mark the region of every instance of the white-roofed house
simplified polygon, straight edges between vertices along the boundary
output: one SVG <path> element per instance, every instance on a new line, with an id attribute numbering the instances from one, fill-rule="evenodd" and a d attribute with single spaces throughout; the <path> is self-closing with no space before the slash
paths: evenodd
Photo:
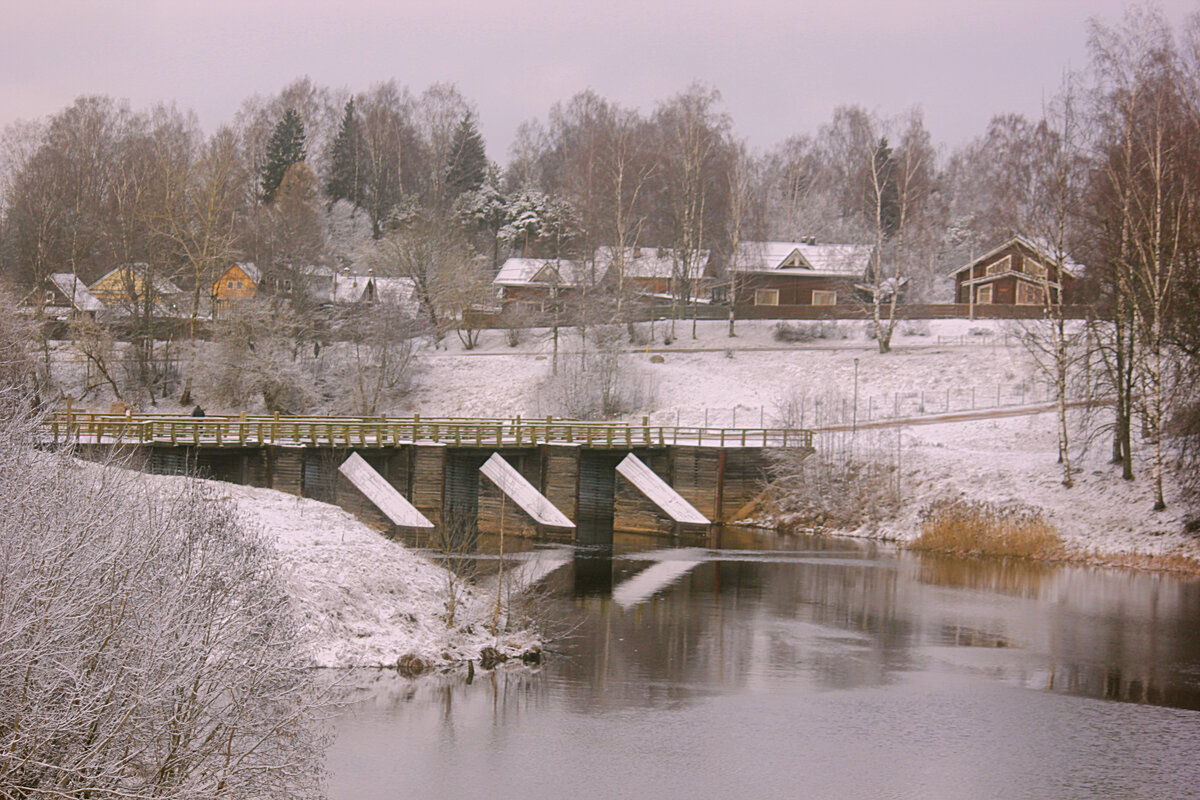
<path id="1" fill-rule="evenodd" d="M 90 291 L 108 309 L 120 315 L 137 315 L 141 313 L 144 304 L 148 299 L 153 303 L 155 316 L 180 316 L 190 313 L 192 304 L 188 303 L 186 293 L 171 281 L 157 274 L 155 268 L 143 262 L 122 264 L 91 284 Z"/>
<path id="2" fill-rule="evenodd" d="M 1052 302 L 1071 303 L 1072 283 L 1082 272 L 1082 268 L 1063 254 L 1056 255 L 1053 247 L 1022 236 L 1016 236 L 954 271 L 956 302 L 972 306 L 1003 305 L 1045 305 L 1047 288 Z"/>
<path id="3" fill-rule="evenodd" d="M 693 273 L 688 277 L 689 291 L 685 294 L 681 292 L 682 273 L 681 258 L 672 248 L 650 247 L 628 247 L 621 249 L 615 247 L 606 246 L 597 248 L 595 258 L 596 271 L 613 290 L 635 293 L 672 296 L 679 295 L 694 297 L 709 266 L 710 251 L 702 250 L 695 252 Z"/>
<path id="4" fill-rule="evenodd" d="M 854 284 L 862 280 L 867 271 L 874 248 L 869 245 L 840 243 L 832 244 L 817 244 L 812 238 L 797 242 L 769 242 L 751 241 L 740 244 L 729 263 L 729 283 L 727 287 L 733 297 L 720 299 L 731 300 L 738 308 L 788 306 L 834 306 L 851 302 L 855 295 Z"/>
<path id="5" fill-rule="evenodd" d="M 587 270 L 577 262 L 565 259 L 531 258 L 508 258 L 501 267 L 492 282 L 504 307 L 528 313 L 541 313 L 550 309 L 550 304 L 578 292 L 587 286 Z"/>
<path id="6" fill-rule="evenodd" d="M 330 299 L 332 303 L 340 305 L 363 303 L 378 303 L 392 305 L 403 309 L 411 314 L 416 315 L 419 309 L 415 280 L 408 277 L 382 277 L 371 274 L 361 275 L 345 272 L 332 276 Z"/>
<path id="7" fill-rule="evenodd" d="M 48 276 L 41 285 L 42 293 L 40 298 L 43 315 L 59 319 L 65 319 L 78 316 L 94 317 L 104 309 L 104 304 L 92 293 L 84 282 L 72 273 L 56 273 Z"/>

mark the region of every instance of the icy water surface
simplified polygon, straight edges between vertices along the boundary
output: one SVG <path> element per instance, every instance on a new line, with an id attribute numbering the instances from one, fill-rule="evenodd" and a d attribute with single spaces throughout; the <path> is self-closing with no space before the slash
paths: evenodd
<path id="1" fill-rule="evenodd" d="M 368 699 L 339 717 L 329 760 L 333 799 L 485 797 L 658 798 L 1200 798 L 1200 583 L 1156 575 L 1080 568 L 916 557 L 847 540 L 777 537 L 727 530 L 721 541 L 694 548 L 640 537 L 618 538 L 611 551 L 569 550 L 542 558 L 547 609 L 559 630 L 572 630 L 541 669 L 477 673 L 473 682 L 428 678 L 413 684 L 385 672 L 367 675 Z"/>

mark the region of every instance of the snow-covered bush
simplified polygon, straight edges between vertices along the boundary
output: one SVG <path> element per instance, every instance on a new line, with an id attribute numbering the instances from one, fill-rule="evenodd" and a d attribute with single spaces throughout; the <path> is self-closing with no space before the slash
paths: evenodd
<path id="1" fill-rule="evenodd" d="M 314 697 L 302 662 L 288 600 L 262 535 L 241 525 L 227 508 L 197 488 L 169 498 L 152 495 L 132 473 L 74 462 L 68 455 L 36 451 L 30 420 L 10 417 L 0 424 L 0 747 L 0 785 L 22 797 L 196 798 L 201 797 L 301 797 L 317 795 L 321 745 L 310 709 Z"/>
<path id="2" fill-rule="evenodd" d="M 815 454 L 797 449 L 780 450 L 772 455 L 767 496 L 767 508 L 785 529 L 808 528 L 851 531 L 887 519 L 899 509 L 900 499 L 896 484 L 897 466 L 893 458 L 894 448 L 882 437 L 860 431 L 855 437 L 848 434 L 829 434 L 817 440 Z"/>
<path id="3" fill-rule="evenodd" d="M 624 337 L 619 326 L 611 325 L 591 329 L 587 343 L 576 353 L 561 358 L 557 374 L 550 377 L 542 387 L 543 406 L 548 413 L 576 419 L 604 419 L 631 413 L 650 407 L 654 399 L 653 382 L 637 361 L 621 351 Z"/>
<path id="4" fill-rule="evenodd" d="M 773 337 L 776 341 L 788 343 L 808 342 L 816 340 L 843 339 L 847 337 L 840 331 L 836 322 L 789 323 L 780 321 L 773 327 Z"/>
<path id="5" fill-rule="evenodd" d="M 285 303 L 251 301 L 231 305 L 214 324 L 214 347 L 194 347 L 190 359 L 192 372 L 197 376 L 197 385 L 203 387 L 204 401 L 238 409 L 276 411 L 294 414 L 308 413 L 317 403 L 315 370 L 317 360 L 308 358 L 312 345 L 307 340 L 305 322 Z"/>

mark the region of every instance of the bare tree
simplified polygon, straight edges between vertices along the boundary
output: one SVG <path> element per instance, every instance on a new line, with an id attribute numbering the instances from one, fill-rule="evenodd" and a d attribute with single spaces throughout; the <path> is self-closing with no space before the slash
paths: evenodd
<path id="1" fill-rule="evenodd" d="M 1188 117 L 1178 77 L 1179 60 L 1169 28 L 1158 12 L 1142 9 L 1130 12 L 1122 29 L 1114 31 L 1097 23 L 1093 24 L 1092 47 L 1098 84 L 1097 93 L 1108 109 L 1101 136 L 1103 163 L 1099 190 L 1111 215 L 1108 230 L 1116 238 L 1109 246 L 1111 273 L 1132 317 L 1136 366 L 1141 386 L 1140 410 L 1152 450 L 1150 467 L 1157 511 L 1165 507 L 1164 490 L 1166 422 L 1171 409 L 1173 355 L 1169 333 L 1178 276 L 1188 255 L 1186 248 L 1197 219 L 1192 173 L 1186 159 L 1185 144 L 1195 132 L 1188 129 Z"/>
<path id="2" fill-rule="evenodd" d="M 373 416 L 397 402 L 411 386 L 415 364 L 414 337 L 424 328 L 412 314 L 398 305 L 379 300 L 349 305 L 341 311 L 334 323 L 334 334 L 340 342 L 336 348 L 326 348 L 326 352 L 333 351 L 333 360 L 327 382 L 331 384 L 336 412 Z"/>

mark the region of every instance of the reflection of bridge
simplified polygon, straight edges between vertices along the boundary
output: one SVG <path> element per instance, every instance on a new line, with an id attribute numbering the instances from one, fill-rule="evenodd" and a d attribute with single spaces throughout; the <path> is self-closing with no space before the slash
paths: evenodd
<path id="1" fill-rule="evenodd" d="M 698 518 L 678 510 L 689 505 L 706 519 L 718 523 L 740 518 L 761 492 L 768 451 L 778 448 L 811 449 L 812 432 L 797 429 L 675 427 L 621 422 L 587 422 L 550 418 L 533 420 L 511 419 L 292 417 L 271 416 L 201 417 L 157 415 L 101 415 L 75 412 L 50 416 L 44 424 L 48 440 L 74 444 L 82 454 L 119 448 L 131 451 L 134 464 L 153 472 L 175 474 L 193 471 L 216 479 L 271 488 L 339 504 L 365 517 L 387 525 L 387 518 L 337 469 L 351 452 L 357 453 L 397 492 L 433 522 L 464 521 L 483 530 L 546 531 L 546 525 L 523 513 L 493 465 L 489 481 L 480 472 L 494 453 L 545 500 L 573 523 L 601 520 L 620 530 L 675 532 L 691 528 Z"/>

